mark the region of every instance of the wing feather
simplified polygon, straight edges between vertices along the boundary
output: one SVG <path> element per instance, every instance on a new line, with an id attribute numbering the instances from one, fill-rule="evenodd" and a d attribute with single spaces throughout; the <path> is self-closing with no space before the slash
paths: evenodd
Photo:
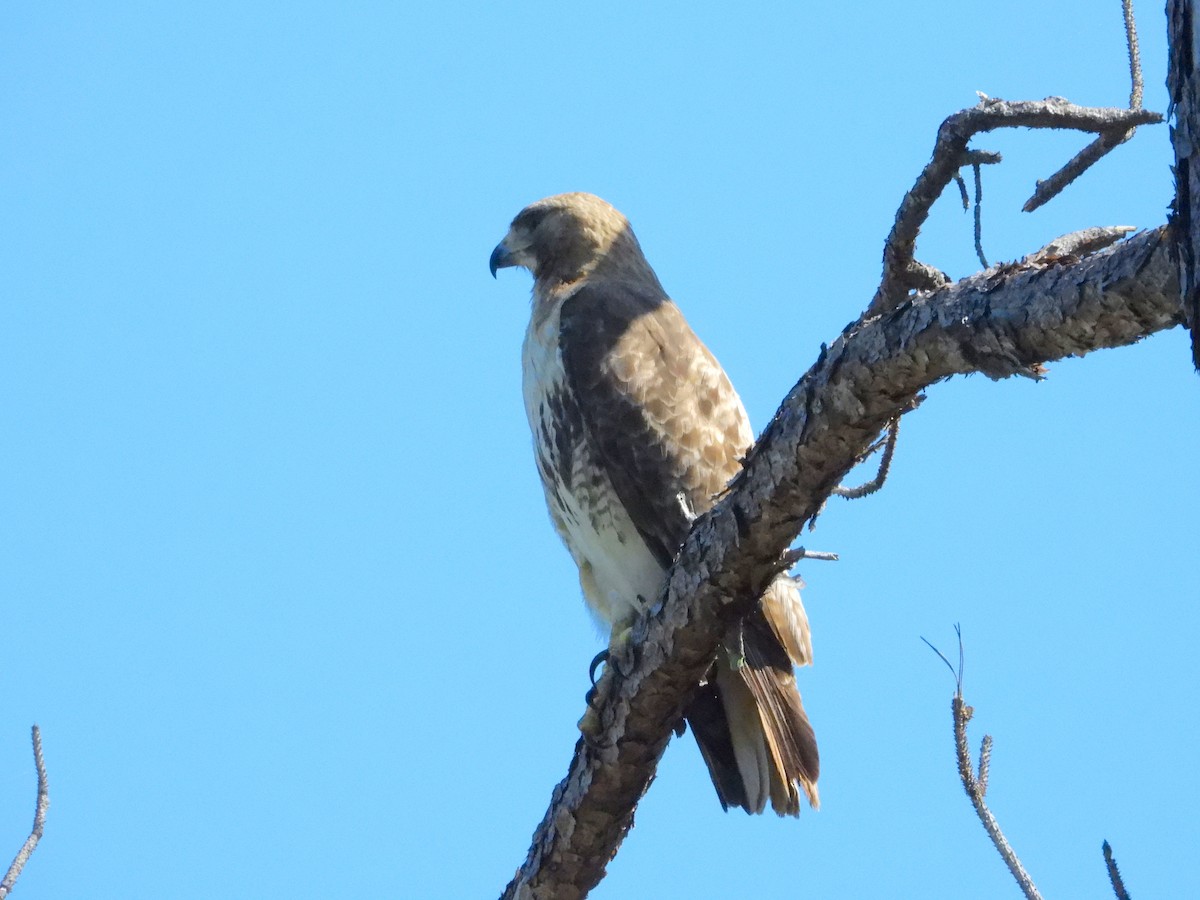
<path id="1" fill-rule="evenodd" d="M 745 410 L 723 369 L 656 283 L 609 279 L 583 284 L 563 302 L 560 314 L 560 350 L 566 379 L 577 402 L 593 450 L 620 501 L 650 551 L 665 570 L 672 563 L 691 526 L 691 515 L 705 512 L 737 473 L 754 437 Z M 806 664 L 811 658 L 808 625 L 794 581 L 781 578 L 767 590 L 762 607 L 744 620 L 745 662 L 735 669 L 720 661 L 687 713 L 723 804 L 760 812 L 768 799 L 780 815 L 799 814 L 799 788 L 816 808 L 819 761 L 815 738 L 797 690 L 791 663 Z"/>
<path id="2" fill-rule="evenodd" d="M 560 345 L 565 373 L 581 408 L 585 425 L 616 493 L 648 546 L 663 566 L 669 566 L 687 534 L 691 521 L 678 496 L 683 495 L 694 514 L 703 513 L 736 472 L 754 438 L 743 406 L 725 372 L 657 285 L 607 281 L 585 284 L 562 304 Z"/>

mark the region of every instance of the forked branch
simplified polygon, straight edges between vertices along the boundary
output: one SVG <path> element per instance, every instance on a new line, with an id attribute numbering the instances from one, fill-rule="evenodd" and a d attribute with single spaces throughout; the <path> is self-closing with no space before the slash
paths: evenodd
<path id="1" fill-rule="evenodd" d="M 973 708 L 964 702 L 963 688 L 964 653 L 960 626 L 955 626 L 958 643 L 958 665 L 956 670 L 941 652 L 928 641 L 923 639 L 946 664 L 955 676 L 956 688 L 952 703 L 953 726 L 957 764 L 960 780 L 989 838 L 1028 900 L 1041 900 L 1041 895 L 1012 847 L 1004 835 L 994 815 L 987 805 L 985 798 L 987 787 L 992 745 L 992 737 L 986 734 L 982 740 L 978 769 L 974 766 L 968 744 L 967 727 L 973 715 Z"/>
<path id="2" fill-rule="evenodd" d="M 1162 115 L 1148 110 L 1076 106 L 1061 98 L 1050 98 L 1040 101 L 1008 101 L 982 96 L 979 104 L 948 117 L 939 129 L 932 158 L 902 201 L 893 227 L 885 243 L 883 277 L 867 311 L 868 315 L 877 315 L 896 307 L 914 286 L 908 276 L 914 257 L 916 239 L 932 207 L 969 157 L 968 144 L 976 135 L 1003 128 L 1069 129 L 1100 134 L 1124 134 L 1135 126 L 1162 122 Z"/>
<path id="3" fill-rule="evenodd" d="M 964 651 L 960 626 L 956 625 L 955 630 L 958 643 L 958 663 L 957 668 L 928 640 L 921 638 L 948 667 L 955 678 L 956 688 L 952 703 L 952 714 L 957 766 L 961 782 L 992 844 L 997 850 L 1028 900 L 1041 900 L 1041 895 L 985 802 L 993 741 L 989 734 L 982 738 L 978 767 L 974 768 L 968 744 L 967 727 L 974 713 L 973 708 L 965 703 L 963 692 Z M 1108 842 L 1104 841 L 1102 847 L 1107 872 L 1117 900 L 1130 900 Z"/>
<path id="4" fill-rule="evenodd" d="M 1038 181 L 1035 192 L 1026 202 L 1022 208 L 1024 212 L 1031 212 L 1048 202 L 1101 158 L 1117 146 L 1133 137 L 1133 128 L 1123 132 L 1116 131 L 1104 132 L 1055 173 L 1047 179 Z M 1122 0 L 1122 5 L 1131 81 L 1130 110 L 1136 110 L 1142 108 L 1143 82 L 1136 25 L 1131 0 Z"/>

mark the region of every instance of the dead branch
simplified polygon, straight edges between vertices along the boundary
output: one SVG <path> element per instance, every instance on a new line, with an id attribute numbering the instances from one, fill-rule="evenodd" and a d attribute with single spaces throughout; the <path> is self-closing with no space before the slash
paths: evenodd
<path id="1" fill-rule="evenodd" d="M 1034 192 L 1021 208 L 1025 212 L 1032 212 L 1052 199 L 1093 165 L 1116 147 L 1128 140 L 1135 133 L 1131 130 L 1120 132 L 1109 132 L 1103 133 L 1090 143 L 1056 172 L 1045 180 L 1038 180 Z"/>
<path id="2" fill-rule="evenodd" d="M 1035 191 L 1022 207 L 1024 212 L 1031 212 L 1048 202 L 1111 150 L 1133 137 L 1134 128 L 1123 132 L 1113 131 L 1103 133 L 1049 178 L 1037 182 Z M 1136 27 L 1131 0 L 1122 0 L 1123 12 L 1131 79 L 1130 110 L 1141 109 L 1143 94 L 1143 83 Z"/>
<path id="3" fill-rule="evenodd" d="M 14 859 L 0 885 L 0 900 L 8 896 L 41 838 L 43 834 L 46 815 L 49 805 L 48 783 L 42 751 L 40 730 L 35 724 L 32 728 L 32 740 L 37 782 L 37 790 L 34 821 L 31 832 Z"/>
<path id="4" fill-rule="evenodd" d="M 1102 845 L 1102 851 L 1110 881 L 1117 900 L 1131 900 L 1124 884 L 1110 845 L 1106 839 Z"/>
<path id="5" fill-rule="evenodd" d="M 1067 234 L 1056 238 L 1022 260 L 1027 263 L 1047 262 L 1064 257 L 1083 257 L 1110 246 L 1136 230 L 1131 226 L 1108 226 L 1089 228 Z"/>
<path id="6" fill-rule="evenodd" d="M 898 418 L 888 425 L 888 431 L 876 476 L 869 481 L 855 488 L 847 488 L 839 485 L 833 489 L 832 494 L 849 499 L 859 499 L 876 492 L 883 486 L 889 472 L 898 437 L 900 419 Z"/>
<path id="7" fill-rule="evenodd" d="M 1141 233 L 1111 249 L 1069 264 L 1000 266 L 853 324 L 828 347 L 785 399 L 720 503 L 697 519 L 669 575 L 661 609 L 635 626 L 615 665 L 605 667 L 595 713 L 603 731 L 593 745 L 578 741 L 567 775 L 557 787 L 525 861 L 503 895 L 512 898 L 581 898 L 599 881 L 632 822 L 633 811 L 650 782 L 673 729 L 716 652 L 728 622 L 745 614 L 780 570 L 787 547 L 880 432 L 927 387 L 952 375 L 979 372 L 996 379 L 1028 371 L 1042 362 L 1132 343 L 1183 320 L 1177 280 L 1161 230 Z M 1090 111 L 1064 104 L 985 104 L 951 119 L 938 140 L 965 145 L 966 134 L 1007 123 L 1044 125 L 1048 117 L 1065 122 L 1131 121 L 1129 111 Z M 930 185 L 935 177 L 926 173 L 919 184 Z M 941 188 L 951 180 L 946 168 Z"/>
<path id="8" fill-rule="evenodd" d="M 838 561 L 840 557 L 836 553 L 825 551 L 818 551 L 808 550 L 802 546 L 786 551 L 783 557 L 783 570 L 790 569 L 804 559 L 810 559 L 820 561 Z"/>
<path id="9" fill-rule="evenodd" d="M 1028 900 L 1041 900 L 1041 895 L 985 802 L 993 743 L 992 737 L 985 734 L 982 740 L 978 768 L 974 769 L 970 753 L 967 732 L 968 725 L 974 714 L 973 707 L 966 704 L 963 695 L 963 678 L 965 657 L 960 626 L 955 625 L 958 644 L 958 665 L 957 670 L 939 649 L 926 639 L 922 639 L 948 667 L 955 678 L 956 688 L 952 703 L 952 712 L 957 766 L 961 783 L 989 837 Z M 1117 900 L 1130 900 L 1108 842 L 1104 840 L 1102 848 L 1108 874 Z"/>
<path id="10" fill-rule="evenodd" d="M 1136 109 L 1141 108 L 1143 99 L 1143 90 L 1144 86 L 1141 66 L 1139 45 L 1133 8 L 1132 0 L 1122 0 L 1122 7 L 1124 23 L 1126 31 L 1127 49 L 1131 80 L 1130 109 Z"/>
<path id="11" fill-rule="evenodd" d="M 961 782 L 993 845 L 997 850 L 1028 900 L 1041 900 L 1041 895 L 1000 828 L 985 799 L 987 788 L 992 746 L 992 736 L 985 735 L 981 743 L 980 760 L 976 771 L 972 761 L 968 744 L 967 727 L 974 713 L 973 708 L 965 703 L 963 694 L 964 652 L 960 627 L 956 625 L 955 629 L 958 641 L 959 660 L 957 671 L 939 650 L 927 640 L 921 638 L 942 660 L 955 676 L 956 688 L 952 703 L 952 712 L 957 766 Z"/>
<path id="12" fill-rule="evenodd" d="M 987 164 L 999 164 L 1002 160 L 1001 154 L 992 151 L 970 150 L 963 155 L 962 165 L 972 165 L 975 175 L 976 197 L 974 218 L 975 222 L 975 236 L 977 253 L 982 261 L 981 238 L 981 214 L 979 209 L 981 200 L 980 166 Z M 960 190 L 961 201 L 964 211 L 971 210 L 971 200 L 968 194 L 966 184 L 958 170 L 952 178 Z M 987 267 L 986 260 L 983 267 Z"/>
<path id="13" fill-rule="evenodd" d="M 973 714 L 973 708 L 965 704 L 960 688 L 952 701 L 956 753 L 960 778 L 967 794 L 990 839 L 1028 900 L 1041 900 L 1040 894 L 1016 853 L 1005 837 L 997 821 L 985 801 L 988 767 L 992 742 L 990 736 L 985 735 L 981 749 L 981 757 L 978 777 L 974 772 L 968 744 L 967 726 Z"/>
<path id="14" fill-rule="evenodd" d="M 980 163 L 976 162 L 972 164 L 974 183 L 974 245 L 977 257 L 983 268 L 987 268 L 989 264 L 985 256 L 982 246 L 982 215 L 981 211 L 982 195 L 982 179 Z"/>
<path id="15" fill-rule="evenodd" d="M 975 135 L 1003 128 L 1040 128 L 1065 129 L 1104 134 L 1125 132 L 1139 125 L 1161 122 L 1163 117 L 1150 111 L 1109 108 L 1081 107 L 1060 98 L 1012 102 L 984 97 L 978 105 L 950 116 L 940 126 L 931 160 L 901 203 L 895 222 L 885 244 L 882 281 L 868 309 L 869 314 L 876 315 L 894 308 L 904 300 L 913 285 L 906 276 L 914 256 L 916 238 L 932 207 L 964 163 L 970 141 Z"/>

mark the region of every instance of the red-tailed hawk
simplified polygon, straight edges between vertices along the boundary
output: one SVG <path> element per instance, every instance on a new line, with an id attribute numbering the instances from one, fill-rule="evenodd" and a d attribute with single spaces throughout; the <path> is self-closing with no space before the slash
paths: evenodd
<path id="1" fill-rule="evenodd" d="M 689 531 L 691 516 L 706 511 L 736 472 L 753 439 L 747 415 L 725 372 L 664 291 L 624 216 L 602 199 L 584 192 L 541 199 L 520 212 L 490 258 L 490 269 L 525 266 L 534 276 L 532 312 L 523 347 L 524 398 L 546 499 L 555 528 L 576 561 L 586 603 L 617 637 L 660 596 L 668 569 Z M 738 650 L 722 649 L 686 716 L 723 804 L 762 813 L 768 801 L 780 815 L 798 815 L 801 791 L 816 808 L 819 763 L 816 742 L 797 689 L 792 664 L 805 665 L 812 659 L 808 623 L 795 580 L 780 576 L 728 644 Z"/>

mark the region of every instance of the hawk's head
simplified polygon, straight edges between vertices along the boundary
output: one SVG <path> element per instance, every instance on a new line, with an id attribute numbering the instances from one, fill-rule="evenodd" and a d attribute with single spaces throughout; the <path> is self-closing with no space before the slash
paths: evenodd
<path id="1" fill-rule="evenodd" d="M 566 193 L 545 198 L 526 207 L 514 219 L 507 234 L 492 252 L 489 263 L 493 277 L 499 268 L 517 266 L 528 268 L 539 283 L 571 282 L 591 273 L 599 266 L 649 268 L 626 218 L 606 201 L 589 193 Z"/>

